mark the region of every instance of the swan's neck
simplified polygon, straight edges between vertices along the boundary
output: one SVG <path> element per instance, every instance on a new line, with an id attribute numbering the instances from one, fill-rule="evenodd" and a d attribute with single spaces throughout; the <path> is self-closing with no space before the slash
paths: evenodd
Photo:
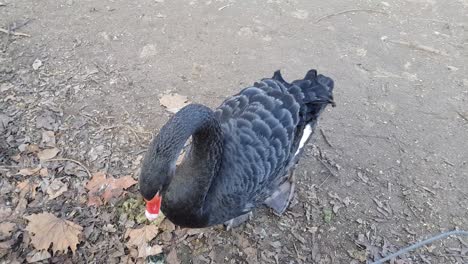
<path id="1" fill-rule="evenodd" d="M 192 217 L 202 217 L 203 213 L 203 208 L 206 196 L 211 185 L 212 180 L 218 173 L 220 166 L 223 147 L 223 136 L 221 128 L 213 113 L 210 109 L 200 105 L 190 105 L 176 114 L 172 120 L 167 125 L 168 127 L 166 131 L 161 130 L 160 134 L 165 133 L 167 137 L 165 140 L 169 147 L 174 149 L 173 155 L 170 159 L 171 161 L 170 166 L 174 166 L 180 152 L 187 140 L 192 136 L 192 145 L 183 162 L 175 170 L 175 174 L 170 181 L 167 187 L 162 193 L 163 211 L 168 216 L 175 213 L 183 213 Z"/>

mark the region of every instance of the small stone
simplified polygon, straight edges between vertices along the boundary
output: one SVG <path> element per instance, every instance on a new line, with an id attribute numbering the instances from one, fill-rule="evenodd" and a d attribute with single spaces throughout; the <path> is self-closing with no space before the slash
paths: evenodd
<path id="1" fill-rule="evenodd" d="M 163 233 L 162 232 L 160 236 L 159 236 L 162 241 L 169 242 L 172 240 L 172 233 L 165 231 Z"/>
<path id="2" fill-rule="evenodd" d="M 149 57 L 154 56 L 157 54 L 157 50 L 155 45 L 151 44 L 148 44 L 143 47 L 140 53 L 140 58 L 145 58 Z"/>
<path id="3" fill-rule="evenodd" d="M 37 59 L 36 58 L 32 65 L 32 67 L 34 70 L 38 70 L 43 64 L 41 60 Z"/>
<path id="4" fill-rule="evenodd" d="M 56 143 L 55 135 L 53 131 L 43 131 L 42 136 L 42 143 L 47 147 L 55 147 Z"/>

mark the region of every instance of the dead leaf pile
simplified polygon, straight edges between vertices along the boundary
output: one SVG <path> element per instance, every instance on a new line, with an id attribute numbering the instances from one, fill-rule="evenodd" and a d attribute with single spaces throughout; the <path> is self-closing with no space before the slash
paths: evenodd
<path id="1" fill-rule="evenodd" d="M 74 254 L 80 241 L 79 237 L 83 228 L 80 226 L 70 221 L 61 219 L 56 217 L 52 214 L 48 213 L 43 213 L 39 214 L 35 214 L 25 217 L 29 222 L 26 229 L 31 235 L 31 242 L 36 249 L 41 250 L 48 250 L 52 243 L 52 249 L 54 253 L 60 251 L 66 252 L 70 248 Z"/>
<path id="2" fill-rule="evenodd" d="M 148 244 L 151 240 L 155 238 L 158 233 L 158 227 L 154 225 L 146 225 L 141 228 L 137 229 L 128 229 L 125 235 L 126 238 L 130 238 L 126 245 L 130 248 L 135 247 L 138 249 L 138 258 L 146 258 L 147 256 L 156 255 L 162 253 L 162 247 L 158 245 L 151 246 Z"/>
<path id="3" fill-rule="evenodd" d="M 117 179 L 112 177 L 113 176 L 106 177 L 106 174 L 102 172 L 98 172 L 93 175 L 91 180 L 86 184 L 86 189 L 90 190 L 88 191 L 88 205 L 90 206 L 94 205 L 99 206 L 107 203 L 113 198 L 118 197 L 123 194 L 124 190 L 132 186 L 137 183 L 131 176 L 125 176 Z"/>
<path id="4" fill-rule="evenodd" d="M 168 112 L 175 113 L 179 111 L 179 110 L 190 103 L 187 97 L 177 94 L 166 94 L 168 95 L 163 95 L 159 100 L 161 105 L 166 108 Z"/>

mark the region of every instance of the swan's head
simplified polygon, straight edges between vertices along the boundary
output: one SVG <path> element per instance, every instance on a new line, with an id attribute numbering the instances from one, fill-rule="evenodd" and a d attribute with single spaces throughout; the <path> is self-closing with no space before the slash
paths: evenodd
<path id="1" fill-rule="evenodd" d="M 146 209 L 145 214 L 148 220 L 152 221 L 156 219 L 159 213 L 162 199 L 163 199 L 162 195 L 170 183 L 175 172 L 175 161 L 172 160 L 171 155 L 165 152 L 169 149 L 167 148 L 163 148 L 156 144 L 152 144 L 143 161 L 139 178 L 139 189 L 141 194 L 146 202 Z"/>

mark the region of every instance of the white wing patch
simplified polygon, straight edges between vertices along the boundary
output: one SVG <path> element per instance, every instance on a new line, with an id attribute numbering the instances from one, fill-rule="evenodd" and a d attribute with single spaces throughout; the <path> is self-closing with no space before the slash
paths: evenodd
<path id="1" fill-rule="evenodd" d="M 308 124 L 305 128 L 302 136 L 300 140 L 299 146 L 294 156 L 296 156 L 304 146 L 307 141 L 312 134 L 313 130 L 312 131 L 312 126 Z"/>

